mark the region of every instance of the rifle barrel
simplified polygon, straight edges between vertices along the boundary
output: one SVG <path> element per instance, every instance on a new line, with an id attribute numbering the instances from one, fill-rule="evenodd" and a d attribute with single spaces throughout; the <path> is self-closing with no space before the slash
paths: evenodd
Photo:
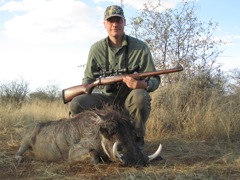
<path id="1" fill-rule="evenodd" d="M 179 65 L 178 67 L 170 69 L 162 70 L 158 70 L 150 72 L 146 72 L 133 74 L 127 74 L 118 76 L 114 76 L 110 77 L 101 78 L 99 82 L 101 83 L 99 84 L 105 85 L 114 83 L 122 81 L 123 77 L 129 76 L 134 78 L 147 77 L 159 75 L 163 74 L 167 74 L 176 72 L 184 70 L 183 69 L 183 67 Z"/>

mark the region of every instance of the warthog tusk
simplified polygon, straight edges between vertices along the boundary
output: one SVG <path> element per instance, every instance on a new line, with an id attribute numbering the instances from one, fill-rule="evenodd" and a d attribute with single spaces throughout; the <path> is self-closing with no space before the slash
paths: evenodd
<path id="1" fill-rule="evenodd" d="M 160 144 L 157 150 L 154 154 L 148 156 L 149 160 L 150 161 L 156 158 L 160 153 L 162 149 L 162 145 Z"/>
<path id="2" fill-rule="evenodd" d="M 108 152 L 104 142 L 104 138 L 101 142 L 101 145 L 106 155 L 111 159 L 111 157 Z"/>
<path id="3" fill-rule="evenodd" d="M 118 143 L 119 142 L 115 142 L 113 146 L 113 156 L 118 158 L 121 162 L 123 162 L 122 157 L 121 153 L 120 155 L 117 149 Z"/>

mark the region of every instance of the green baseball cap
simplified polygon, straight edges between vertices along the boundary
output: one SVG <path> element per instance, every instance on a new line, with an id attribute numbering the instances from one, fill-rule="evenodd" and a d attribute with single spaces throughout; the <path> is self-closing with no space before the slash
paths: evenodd
<path id="1" fill-rule="evenodd" d="M 124 19 L 125 19 L 123 10 L 120 6 L 114 5 L 107 7 L 104 14 L 104 20 L 107 20 L 108 18 L 116 16 L 121 17 Z"/>

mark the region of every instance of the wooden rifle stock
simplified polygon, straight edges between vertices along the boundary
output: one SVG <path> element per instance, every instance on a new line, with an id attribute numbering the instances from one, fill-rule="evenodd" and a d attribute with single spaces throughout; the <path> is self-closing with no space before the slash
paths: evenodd
<path id="1" fill-rule="evenodd" d="M 106 77 L 102 78 L 98 78 L 97 80 L 90 84 L 86 84 L 74 86 L 69 88 L 65 89 L 62 90 L 62 95 L 64 104 L 68 103 L 69 102 L 76 96 L 83 94 L 91 94 L 93 89 L 97 86 L 100 85 L 105 85 L 112 84 L 117 82 L 121 82 L 123 79 L 123 77 L 129 76 L 134 78 L 136 79 L 144 77 L 149 77 L 158 75 L 171 73 L 178 72 L 183 70 L 183 67 L 179 65 L 178 67 L 171 69 L 161 70 L 157 70 L 152 72 L 148 72 L 132 74 L 127 74 L 116 76 Z"/>

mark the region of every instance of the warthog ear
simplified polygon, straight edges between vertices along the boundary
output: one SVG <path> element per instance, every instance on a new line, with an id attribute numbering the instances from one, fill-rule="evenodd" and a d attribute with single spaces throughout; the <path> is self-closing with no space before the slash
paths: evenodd
<path id="1" fill-rule="evenodd" d="M 97 111 L 94 111 L 94 114 L 97 116 L 99 116 L 97 117 L 103 120 L 105 119 L 106 113 L 102 111 L 99 110 L 95 110 Z"/>

